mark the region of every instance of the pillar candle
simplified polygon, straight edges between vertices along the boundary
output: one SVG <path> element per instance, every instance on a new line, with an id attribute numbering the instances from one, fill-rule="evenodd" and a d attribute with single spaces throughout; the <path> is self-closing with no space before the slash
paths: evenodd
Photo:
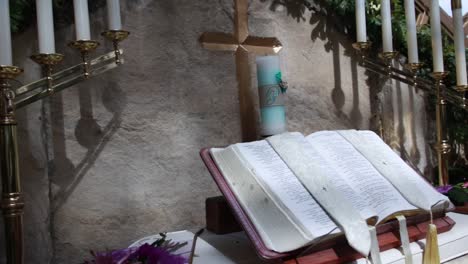
<path id="1" fill-rule="evenodd" d="M 356 33 L 357 37 L 356 35 L 357 42 L 367 42 L 366 27 L 366 15 L 365 0 L 356 0 L 355 5 L 356 26 L 357 30 Z"/>
<path id="2" fill-rule="evenodd" d="M 10 25 L 9 4 L 9 0 L 0 0 L 0 65 L 12 65 L 12 55 L 11 36 Z"/>
<path id="3" fill-rule="evenodd" d="M 417 63 L 419 62 L 417 46 L 417 33 L 416 26 L 415 5 L 414 0 L 405 0 L 404 2 L 405 6 L 406 24 L 407 28 L 408 62 L 411 63 Z"/>
<path id="4" fill-rule="evenodd" d="M 456 1 L 452 1 L 452 12 L 454 28 L 454 41 L 455 47 L 456 65 L 457 81 L 457 85 L 468 85 L 467 78 L 466 57 L 464 40 L 465 42 L 465 37 L 463 25 L 462 4 L 460 0 Z"/>
<path id="5" fill-rule="evenodd" d="M 122 29 L 121 19 L 120 10 L 120 0 L 107 0 L 107 7 L 108 21 L 108 25 L 110 30 L 118 30 Z"/>
<path id="6" fill-rule="evenodd" d="M 258 87 L 260 102 L 261 126 L 261 136 L 268 136 L 281 133 L 286 131 L 286 122 L 284 102 L 284 95 L 279 84 L 278 78 L 281 74 L 280 67 L 279 58 L 276 54 L 275 56 L 262 56 L 256 58 Z"/>
<path id="7" fill-rule="evenodd" d="M 88 0 L 74 0 L 74 13 L 75 19 L 76 39 L 79 40 L 90 40 L 90 32 L 89 17 L 88 4 Z"/>
<path id="8" fill-rule="evenodd" d="M 382 34 L 383 52 L 392 52 L 393 50 L 393 39 L 392 35 L 391 14 L 391 9 L 390 0 L 382 0 L 381 5 L 382 28 Z"/>
<path id="9" fill-rule="evenodd" d="M 433 59 L 433 72 L 443 72 L 444 70 L 443 60 L 442 37 L 441 30 L 440 15 L 440 11 L 439 0 L 431 0 L 430 24 L 431 24 L 432 45 Z"/>
<path id="10" fill-rule="evenodd" d="M 36 0 L 37 23 L 38 31 L 39 49 L 39 53 L 44 53 L 46 54 L 55 53 L 54 25 L 53 21 L 52 0 Z"/>

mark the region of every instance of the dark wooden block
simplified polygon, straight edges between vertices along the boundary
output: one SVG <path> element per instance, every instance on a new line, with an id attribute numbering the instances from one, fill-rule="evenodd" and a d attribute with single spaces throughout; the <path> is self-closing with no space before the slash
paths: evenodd
<path id="1" fill-rule="evenodd" d="M 223 196 L 211 197 L 206 199 L 206 229 L 216 234 L 225 234 L 242 231 L 241 225 L 240 226 L 232 213 L 230 208 L 226 200 Z"/>

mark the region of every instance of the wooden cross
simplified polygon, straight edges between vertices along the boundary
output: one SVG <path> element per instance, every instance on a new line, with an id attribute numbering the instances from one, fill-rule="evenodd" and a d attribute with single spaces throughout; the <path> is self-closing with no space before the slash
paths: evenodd
<path id="1" fill-rule="evenodd" d="M 256 127 L 257 115 L 255 114 L 254 99 L 250 88 L 251 84 L 249 63 L 248 56 L 250 52 L 259 55 L 263 55 L 276 54 L 281 50 L 282 46 L 278 39 L 274 38 L 269 38 L 249 36 L 248 25 L 248 0 L 235 0 L 235 17 L 234 34 L 211 32 L 203 33 L 200 39 L 202 46 L 207 49 L 211 50 L 230 51 L 234 51 L 236 56 L 236 68 L 238 84 L 240 111 L 242 130 L 242 137 L 243 141 L 251 141 L 256 140 Z"/>

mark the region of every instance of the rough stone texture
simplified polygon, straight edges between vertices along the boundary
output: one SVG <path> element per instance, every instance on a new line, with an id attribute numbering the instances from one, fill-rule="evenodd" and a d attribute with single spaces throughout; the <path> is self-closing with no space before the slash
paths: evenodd
<path id="1" fill-rule="evenodd" d="M 158 232 L 183 229 L 195 229 L 204 226 L 204 199 L 220 194 L 197 154 L 202 147 L 227 145 L 241 140 L 234 56 L 228 52 L 215 52 L 202 49 L 198 42 L 201 33 L 207 31 L 232 32 L 232 0 L 191 1 L 185 0 L 160 1 L 140 0 L 121 1 L 125 28 L 131 32 L 130 38 L 123 43 L 126 63 L 120 68 L 109 72 L 18 111 L 20 122 L 22 174 L 27 203 L 25 214 L 26 232 L 26 263 L 77 263 L 89 255 L 88 250 L 124 247 L 139 237 Z M 284 45 L 281 58 L 284 75 L 289 83 L 287 113 L 290 131 L 300 131 L 306 134 L 325 129 L 368 129 L 371 125 L 371 95 L 364 69 L 360 67 L 351 47 L 353 37 L 340 34 L 322 17 L 305 12 L 302 19 L 294 7 L 271 7 L 271 1 L 253 0 L 249 9 L 251 34 L 261 36 L 277 36 Z M 26 68 L 25 81 L 37 78 L 40 69 L 25 59 L 36 49 L 35 30 L 31 29 L 15 38 L 20 47 L 14 57 Z M 416 136 L 425 133 L 415 120 L 424 120 L 421 100 L 410 106 L 415 115 L 411 118 L 392 109 L 386 127 L 405 126 L 405 136 L 411 127 L 419 129 Z M 79 61 L 78 55 L 64 44 L 75 37 L 72 26 L 65 26 L 58 29 L 56 39 L 58 52 L 65 53 L 68 66 Z M 92 14 L 92 35 L 96 37 L 105 29 L 105 9 Z M 423 146 L 424 142 L 411 135 L 401 142 L 391 134 L 399 129 L 388 129 L 391 140 L 405 147 L 413 157 L 412 145 Z M 388 99 L 390 106 L 407 104 L 401 88 L 396 87 Z M 256 93 L 255 65 L 251 57 L 253 92 Z M 100 54 L 112 47 L 106 42 L 95 54 Z M 428 151 L 417 153 L 424 161 Z M 417 165 L 426 166 L 423 160 Z"/>

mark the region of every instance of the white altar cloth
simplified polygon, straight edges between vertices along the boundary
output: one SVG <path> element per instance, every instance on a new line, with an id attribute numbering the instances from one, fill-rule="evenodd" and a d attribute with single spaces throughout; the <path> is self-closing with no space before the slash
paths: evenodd
<path id="1" fill-rule="evenodd" d="M 217 235 L 206 231 L 197 242 L 194 261 L 195 264 L 222 264 L 226 263 L 249 264 L 254 264 L 263 263 L 257 256 L 248 239 L 243 232 L 234 233 L 225 235 Z M 438 239 L 441 259 L 442 263 L 459 264 L 468 264 L 468 215 L 449 213 L 449 215 L 456 223 L 452 230 L 443 234 L 439 234 Z M 399 249 L 393 249 L 381 252 L 382 262 L 386 264 L 404 264 L 404 257 Z M 425 240 L 421 240 L 410 244 L 414 264 L 422 263 L 422 256 Z M 168 234 L 168 238 L 178 241 L 191 241 L 193 237 L 193 233 L 186 231 L 172 232 Z M 364 264 L 365 260 L 361 259 L 352 263 Z M 138 240 L 143 243 L 146 239 L 152 240 L 152 236 Z M 192 244 L 190 244 L 180 251 L 187 251 Z"/>

